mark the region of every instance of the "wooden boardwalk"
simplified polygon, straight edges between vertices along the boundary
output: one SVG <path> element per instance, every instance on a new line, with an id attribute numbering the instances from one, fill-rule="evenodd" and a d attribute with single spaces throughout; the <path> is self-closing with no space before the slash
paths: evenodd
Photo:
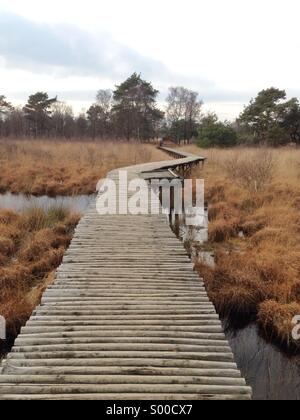
<path id="1" fill-rule="evenodd" d="M 41 303 L 22 330 L 11 352 L 3 362 L 0 377 L 0 399 L 41 399 L 156 400 L 251 399 L 251 391 L 240 375 L 214 307 L 208 298 L 203 282 L 193 270 L 193 266 L 181 243 L 172 232 L 164 215 L 135 216 L 131 215 L 99 216 L 94 203 L 79 223 L 72 242 L 57 273 L 56 282 L 45 291 Z M 153 163 L 126 168 L 129 180 L 145 173 L 159 172 L 201 162 L 202 158 L 180 153 L 179 160 Z M 117 180 L 118 171 L 108 174 L 111 179 Z"/>

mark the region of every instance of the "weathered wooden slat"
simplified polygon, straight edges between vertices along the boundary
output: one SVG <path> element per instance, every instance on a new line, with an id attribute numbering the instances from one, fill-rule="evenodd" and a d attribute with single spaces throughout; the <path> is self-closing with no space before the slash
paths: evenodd
<path id="1" fill-rule="evenodd" d="M 104 334 L 108 332 L 118 335 L 120 332 L 133 331 L 139 335 L 144 332 L 147 333 L 158 332 L 163 334 L 175 332 L 198 333 L 223 333 L 222 327 L 220 322 L 208 325 L 198 325 L 194 326 L 188 325 L 180 326 L 182 325 L 148 325 L 146 330 L 143 325 L 132 324 L 126 328 L 124 326 L 110 325 L 94 326 L 90 325 L 88 331 L 92 333 L 96 332 L 100 332 Z M 21 331 L 24 334 L 38 333 L 38 334 L 50 332 L 82 332 L 86 333 L 86 329 L 79 326 L 65 326 L 61 325 L 44 327 L 44 326 L 35 325 L 31 326 L 27 324 Z"/>
<path id="2" fill-rule="evenodd" d="M 0 384 L 18 384 L 51 384 L 60 385 L 65 384 L 99 385 L 101 384 L 106 385 L 137 384 L 143 385 L 148 384 L 173 384 L 178 385 L 182 384 L 187 385 L 191 384 L 196 385 L 238 386 L 245 386 L 245 381 L 240 378 L 213 377 L 199 376 L 181 376 L 180 373 L 174 376 L 165 375 L 134 375 L 130 374 L 124 375 L 44 375 L 0 375 Z"/>
<path id="3" fill-rule="evenodd" d="M 213 304 L 209 301 L 203 280 L 193 270 L 193 266 L 184 249 L 169 227 L 166 219 L 158 205 L 159 215 L 115 215 L 99 216 L 93 202 L 77 227 L 71 244 L 63 259 L 62 265 L 58 268 L 55 283 L 47 288 L 41 301 L 17 339 L 11 352 L 3 362 L 0 377 L 0 400 L 205 400 L 246 400 L 251 398 L 251 390 L 241 377 Z M 203 158 L 167 149 L 177 160 L 146 164 L 125 168 L 129 180 L 140 177 L 158 176 L 173 168 L 186 168 L 204 161 Z M 112 171 L 108 176 L 118 184 L 118 171 Z M 147 188 L 148 197 L 151 191 Z"/>
<path id="4" fill-rule="evenodd" d="M 209 394 L 224 395 L 228 394 L 245 395 L 249 395 L 250 389 L 244 385 L 245 386 L 221 385 L 215 385 L 181 384 L 143 384 L 139 383 L 133 384 L 113 384 L 109 385 L 85 384 L 67 384 L 63 385 L 57 384 L 50 384 L 45 383 L 37 385 L 31 385 L 24 383 L 23 385 L 19 384 L 6 385 L 6 384 L 1 385 L 1 391 L 5 394 L 45 394 L 58 393 L 66 394 L 68 393 L 73 395 L 83 393 L 106 394 L 113 393 L 123 399 L 119 394 L 126 393 L 136 393 L 149 394 L 153 393 L 162 394 L 166 393 L 189 394 Z"/>
<path id="5" fill-rule="evenodd" d="M 235 369 L 208 369 L 186 368 L 179 368 L 131 367 L 74 367 L 70 366 L 58 367 L 19 367 L 18 371 L 13 367 L 5 366 L 5 375 L 64 375 L 97 375 L 101 376 L 106 375 L 134 375 L 149 376 L 153 375 L 158 376 L 196 376 L 212 378 L 240 378 L 240 373 Z"/>
<path id="6" fill-rule="evenodd" d="M 208 343 L 203 345 L 189 344 L 191 345 L 179 344 L 167 344 L 167 339 L 165 343 L 135 343 L 134 340 L 130 343 L 118 341 L 120 342 L 113 343 L 81 344 L 76 342 L 75 343 L 68 343 L 67 345 L 61 344 L 55 344 L 55 340 L 53 343 L 46 345 L 15 345 L 12 352 L 21 353 L 28 353 L 40 351 L 41 352 L 51 352 L 49 351 L 62 352 L 66 351 L 75 352 L 85 352 L 117 351 L 132 352 L 130 351 L 143 352 L 149 352 L 153 351 L 162 352 L 166 351 L 183 352 L 198 352 L 196 351 L 207 353 L 211 352 L 214 353 L 230 353 L 229 345 L 212 345 Z"/>
<path id="7" fill-rule="evenodd" d="M 24 340 L 52 339 L 70 338 L 75 339 L 85 339 L 92 339 L 97 338 L 100 342 L 109 338 L 113 341 L 118 341 L 123 339 L 134 340 L 145 340 L 145 342 L 149 339 L 185 339 L 208 340 L 225 340 L 225 335 L 221 333 L 204 333 L 173 331 L 151 331 L 123 330 L 116 331 L 116 330 L 109 331 L 101 330 L 96 331 L 66 332 L 58 332 L 50 333 L 52 332 L 27 333 L 25 327 L 22 331 L 22 336 L 18 337 L 15 343 L 19 343 Z"/>
<path id="8" fill-rule="evenodd" d="M 248 394 L 241 395 L 234 393 L 232 395 L 210 394 L 173 394 L 157 393 L 145 394 L 141 393 L 137 394 L 133 393 L 127 393 L 117 394 L 119 400 L 130 401 L 142 400 L 157 401 L 159 400 L 164 401 L 173 401 L 181 400 L 179 401 L 204 400 L 222 400 L 226 401 L 239 400 L 249 400 L 249 394 L 251 394 L 251 389 L 249 388 Z M 116 393 L 108 393 L 88 394 L 84 393 L 78 394 L 64 394 L 60 393 L 56 394 L 53 393 L 49 394 L 23 394 L 0 394 L 0 400 L 24 401 L 31 400 L 61 400 L 65 401 L 82 400 L 96 400 L 100 401 L 103 400 L 116 401 Z"/>
<path id="9" fill-rule="evenodd" d="M 59 358 L 51 359 L 22 358 L 16 358 L 9 355 L 7 360 L 3 362 L 4 367 L 14 368 L 25 367 L 98 367 L 119 367 L 150 368 L 155 367 L 161 369 L 166 368 L 175 368 L 184 369 L 188 368 L 203 369 L 217 369 L 234 370 L 238 372 L 236 364 L 231 361 L 196 360 L 175 358 L 171 359 L 161 358 L 149 358 L 145 357 L 141 358 L 115 358 L 109 357 L 105 358 L 77 359 L 72 358 L 66 359 Z"/>

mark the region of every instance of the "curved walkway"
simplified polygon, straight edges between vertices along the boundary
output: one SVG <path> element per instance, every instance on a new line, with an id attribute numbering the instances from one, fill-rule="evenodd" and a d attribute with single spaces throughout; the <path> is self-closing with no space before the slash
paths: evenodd
<path id="1" fill-rule="evenodd" d="M 61 399 L 137 400 L 251 399 L 251 389 L 247 387 L 238 370 L 214 307 L 208 298 L 203 282 L 193 270 L 193 266 L 182 245 L 172 232 L 164 215 L 152 216 L 99 216 L 94 203 L 79 223 L 71 244 L 57 273 L 55 283 L 45 291 L 41 303 L 22 330 L 11 352 L 3 363 L 0 378 L 0 399 Z M 179 152 L 178 160 L 140 165 L 126 168 L 129 180 L 145 172 L 162 171 L 199 162 L 204 159 Z M 118 171 L 113 171 L 108 176 L 117 181 Z"/>

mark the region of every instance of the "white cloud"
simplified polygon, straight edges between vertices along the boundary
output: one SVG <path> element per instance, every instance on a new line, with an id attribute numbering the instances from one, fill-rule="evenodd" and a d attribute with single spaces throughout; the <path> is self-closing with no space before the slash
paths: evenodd
<path id="1" fill-rule="evenodd" d="M 40 81 L 45 81 L 44 89 L 60 91 L 90 91 L 118 82 L 132 69 L 145 73 L 164 92 L 169 84 L 183 84 L 199 91 L 210 109 L 214 106 L 220 115 L 235 116 L 246 102 L 260 90 L 272 85 L 287 89 L 292 94 L 299 92 L 300 42 L 298 32 L 299 0 L 184 0 L 90 0 L 80 1 L 54 0 L 45 3 L 38 0 L 1 0 L 0 10 L 13 12 L 39 24 L 39 28 L 58 28 L 57 24 L 63 24 L 62 28 L 70 28 L 65 33 L 66 37 L 60 37 L 61 49 L 56 47 L 43 51 L 46 61 L 42 70 L 32 58 L 35 42 L 31 48 L 23 47 L 24 56 L 31 57 L 27 62 L 16 56 L 13 62 L 8 50 L 5 55 L 6 61 L 15 68 L 22 63 L 22 70 L 27 69 L 25 80 L 26 88 L 37 89 Z M 2 90 L 9 92 L 25 91 L 14 78 L 16 70 L 7 72 L 0 59 L 0 78 L 5 81 Z M 58 62 L 60 57 L 65 62 L 69 59 L 69 66 L 63 66 L 72 76 L 58 72 L 58 68 L 49 64 L 50 58 Z M 77 47 L 78 62 L 66 46 L 67 38 L 73 38 L 78 37 Z M 20 29 L 14 27 L 15 45 L 21 45 Z M 93 39 L 93 48 L 87 49 L 88 39 Z M 35 76 L 42 71 L 46 73 L 43 77 Z M 91 72 L 98 67 L 101 71 Z M 101 54 L 104 50 L 109 55 Z M 47 37 L 43 45 L 47 44 Z"/>

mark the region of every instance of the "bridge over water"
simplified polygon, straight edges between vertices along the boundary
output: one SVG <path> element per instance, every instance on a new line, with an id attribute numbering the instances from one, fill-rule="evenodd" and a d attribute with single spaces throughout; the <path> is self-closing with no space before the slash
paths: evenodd
<path id="1" fill-rule="evenodd" d="M 193 270 L 193 266 L 181 243 L 171 231 L 165 215 L 99 215 L 94 202 L 80 222 L 62 264 L 58 269 L 55 282 L 45 291 L 40 305 L 23 328 L 11 352 L 3 362 L 0 371 L 0 399 L 47 399 L 150 400 L 251 399 L 251 391 L 241 376 L 213 305 L 209 300 L 203 282 Z M 165 148 L 176 160 L 141 165 L 125 168 L 129 181 L 138 177 L 148 179 L 186 171 L 192 166 L 203 162 L 203 158 Z M 118 170 L 109 173 L 107 177 L 118 182 Z"/>

